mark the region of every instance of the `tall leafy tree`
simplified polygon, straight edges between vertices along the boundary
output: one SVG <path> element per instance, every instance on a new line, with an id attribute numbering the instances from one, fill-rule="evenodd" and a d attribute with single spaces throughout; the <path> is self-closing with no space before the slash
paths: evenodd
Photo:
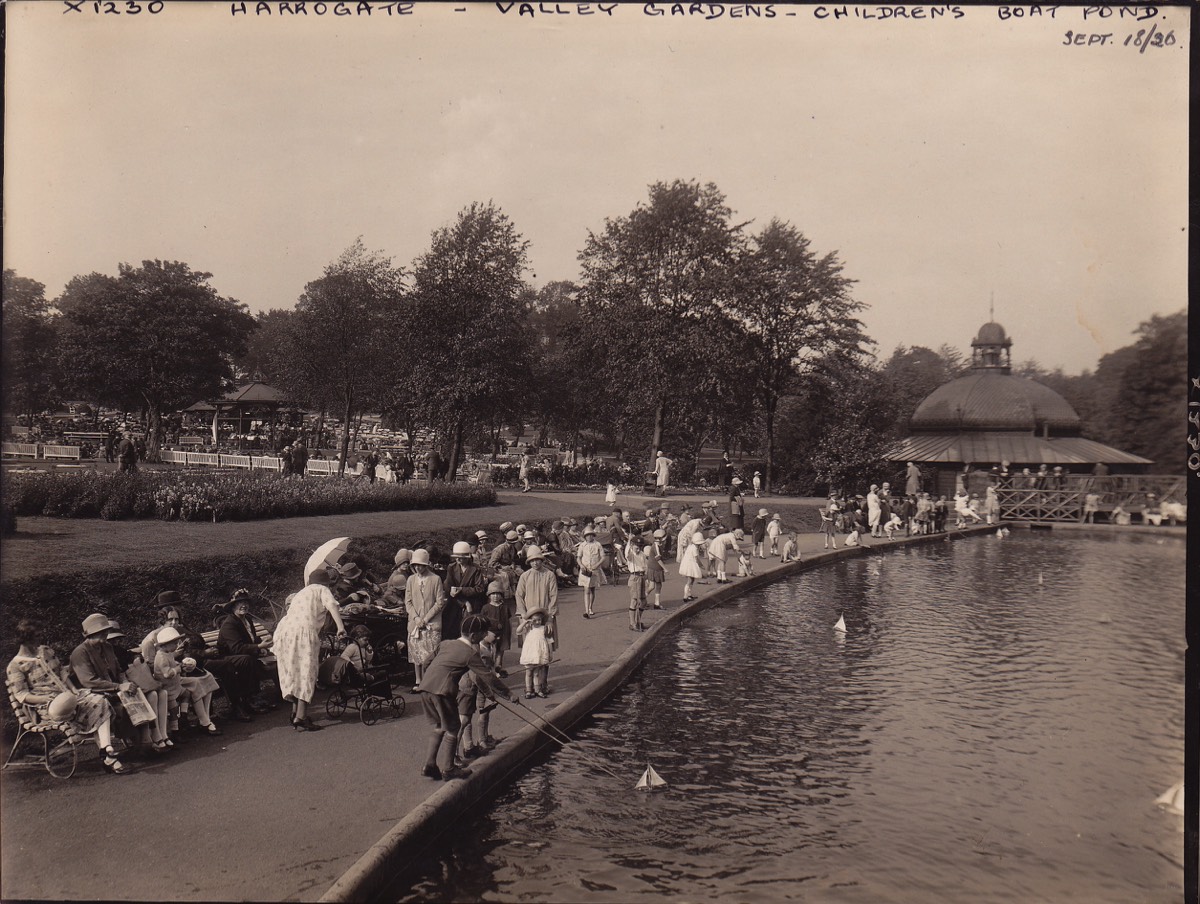
<path id="1" fill-rule="evenodd" d="M 56 347 L 56 325 L 46 298 L 44 284 L 18 275 L 14 270 L 4 269 L 3 274 L 2 345 L 2 367 L 0 371 L 5 409 L 22 413 L 30 417 L 57 401 L 55 391 L 57 372 Z"/>
<path id="2" fill-rule="evenodd" d="M 492 202 L 474 202 L 460 212 L 453 223 L 433 231 L 430 248 L 414 262 L 414 287 L 406 339 L 412 360 L 409 383 L 413 400 L 425 420 L 449 441 L 449 474 L 455 474 L 462 452 L 464 438 L 482 423 L 517 417 L 522 405 L 533 393 L 531 362 L 532 334 L 527 324 L 524 276 L 529 245 L 506 214 Z"/>
<path id="3" fill-rule="evenodd" d="M 894 429 L 901 434 L 906 433 L 912 416 L 919 405 L 934 390 L 960 375 L 961 356 L 956 351 L 957 359 L 923 346 L 898 346 L 882 368 L 882 375 L 890 389 L 892 410 L 894 414 Z"/>
<path id="4" fill-rule="evenodd" d="M 255 322 L 242 303 L 221 296 L 209 282 L 213 274 L 193 271 L 186 263 L 146 259 L 139 268 L 121 263 L 116 279 L 100 274 L 74 278 L 56 304 L 62 312 L 60 324 L 60 357 L 69 387 L 89 398 L 130 406 L 140 401 L 148 416 L 147 458 L 158 461 L 164 412 L 174 411 L 200 399 L 216 397 L 233 378 L 233 359 L 242 353 Z"/>
<path id="5" fill-rule="evenodd" d="M 256 328 L 248 339 L 245 352 L 235 362 L 239 377 L 245 379 L 259 379 L 284 391 L 289 390 L 286 377 L 289 365 L 288 357 L 295 311 L 291 309 L 272 309 L 255 315 Z"/>
<path id="6" fill-rule="evenodd" d="M 720 362 L 711 358 L 711 327 L 722 303 L 734 293 L 734 264 L 742 226 L 731 222 L 732 212 L 716 185 L 677 180 L 650 185 L 648 200 L 626 216 L 606 220 L 602 232 L 590 232 L 579 258 L 582 270 L 581 296 L 586 314 L 586 329 L 604 367 L 608 390 L 623 393 L 626 417 L 648 412 L 652 422 L 647 467 L 659 449 L 672 412 L 684 398 L 697 392 L 697 383 Z"/>
<path id="7" fill-rule="evenodd" d="M 1181 311 L 1167 316 L 1156 315 L 1141 324 L 1135 332 L 1137 340 L 1131 345 L 1105 356 L 1096 369 L 1105 402 L 1104 439 L 1118 447 L 1153 460 L 1162 473 L 1185 473 L 1187 408 L 1186 395 L 1179 388 L 1187 385 L 1187 311 Z"/>
<path id="8" fill-rule="evenodd" d="M 386 370 L 405 302 L 405 273 L 380 252 L 367 251 L 360 237 L 325 269 L 321 277 L 307 284 L 287 327 L 290 334 L 285 368 L 290 390 L 303 403 L 322 410 L 335 410 L 343 417 L 339 445 L 341 453 L 338 474 L 342 476 L 349 454 L 350 433 L 356 414 L 379 404 L 383 394 L 381 375 Z"/>
<path id="9" fill-rule="evenodd" d="M 775 423 L 779 402 L 792 376 L 818 357 L 841 352 L 858 353 L 869 341 L 857 316 L 866 306 L 851 296 L 853 281 L 843 275 L 843 266 L 834 252 L 819 257 L 812 249 L 810 240 L 792 225 L 775 218 L 753 237 L 740 261 L 737 289 L 728 299 L 728 307 L 752 335 L 761 351 L 748 362 L 748 371 L 754 381 L 764 417 L 767 486 L 774 474 Z"/>

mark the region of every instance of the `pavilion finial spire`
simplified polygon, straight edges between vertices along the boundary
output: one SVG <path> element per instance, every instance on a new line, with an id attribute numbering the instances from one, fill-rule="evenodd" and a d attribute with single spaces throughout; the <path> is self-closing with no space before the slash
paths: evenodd
<path id="1" fill-rule="evenodd" d="M 995 322 L 994 311 L 994 289 L 990 294 L 989 319 L 991 322 Z"/>

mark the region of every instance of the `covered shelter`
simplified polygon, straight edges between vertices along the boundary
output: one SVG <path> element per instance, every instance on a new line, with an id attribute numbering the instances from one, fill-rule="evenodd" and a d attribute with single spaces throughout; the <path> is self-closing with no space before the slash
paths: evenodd
<path id="1" fill-rule="evenodd" d="M 1142 474 L 1153 462 L 1082 436 L 1081 419 L 1067 400 L 1046 385 L 1011 373 L 1011 341 L 1001 324 L 991 321 L 983 325 L 973 340 L 971 373 L 939 386 L 920 403 L 910 420 L 910 435 L 889 451 L 888 459 L 901 465 L 913 461 L 926 476 L 926 489 L 938 495 L 953 495 L 956 479 L 968 465 L 982 476 L 1007 462 L 1010 472 L 1018 473 L 1024 468 L 1061 467 L 1064 473 L 1091 474 L 1098 464 L 1112 474 Z"/>
<path id="2" fill-rule="evenodd" d="M 185 409 L 183 413 L 211 416 L 212 443 L 215 447 L 219 442 L 219 428 L 221 423 L 236 424 L 236 433 L 243 436 L 246 432 L 246 425 L 255 421 L 266 421 L 271 425 L 270 431 L 273 436 L 276 414 L 287 404 L 283 392 L 259 381 L 254 381 L 242 385 L 216 400 L 208 402 L 198 402 Z"/>

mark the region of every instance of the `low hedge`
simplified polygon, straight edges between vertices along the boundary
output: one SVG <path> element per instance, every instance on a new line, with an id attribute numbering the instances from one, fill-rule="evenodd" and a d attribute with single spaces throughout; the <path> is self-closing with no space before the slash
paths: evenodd
<path id="1" fill-rule="evenodd" d="M 495 490 L 491 487 L 456 483 L 437 483 L 431 486 L 405 485 L 332 478 L 287 478 L 271 473 L 202 473 L 174 471 L 146 471 L 131 475 L 113 472 L 82 471 L 69 473 L 51 472 L 7 474 L 4 479 L 4 502 L 16 517 L 36 515 L 114 520 L 154 518 L 185 521 L 240 521 L 272 518 L 354 513 L 359 512 L 478 507 L 496 504 Z"/>

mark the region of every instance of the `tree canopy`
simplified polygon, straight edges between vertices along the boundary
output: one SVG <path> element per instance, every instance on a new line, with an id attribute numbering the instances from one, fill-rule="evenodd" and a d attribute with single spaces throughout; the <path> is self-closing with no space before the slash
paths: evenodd
<path id="1" fill-rule="evenodd" d="M 4 407 L 30 416 L 56 401 L 57 368 L 55 323 L 45 296 L 45 286 L 40 282 L 19 276 L 11 268 L 3 271 L 3 323 L 0 377 L 3 387 Z"/>
<path id="2" fill-rule="evenodd" d="M 161 442 L 161 414 L 182 408 L 200 398 L 214 398 L 227 388 L 233 376 L 233 359 L 244 352 L 246 340 L 254 328 L 254 320 L 242 303 L 221 296 L 209 283 L 212 274 L 193 271 L 186 263 L 146 259 L 139 268 L 121 263 L 117 278 L 95 273 L 71 280 L 56 304 L 62 312 L 59 330 L 59 351 L 66 387 L 83 397 L 129 407 L 145 407 L 149 420 L 147 457 L 156 461 Z"/>

